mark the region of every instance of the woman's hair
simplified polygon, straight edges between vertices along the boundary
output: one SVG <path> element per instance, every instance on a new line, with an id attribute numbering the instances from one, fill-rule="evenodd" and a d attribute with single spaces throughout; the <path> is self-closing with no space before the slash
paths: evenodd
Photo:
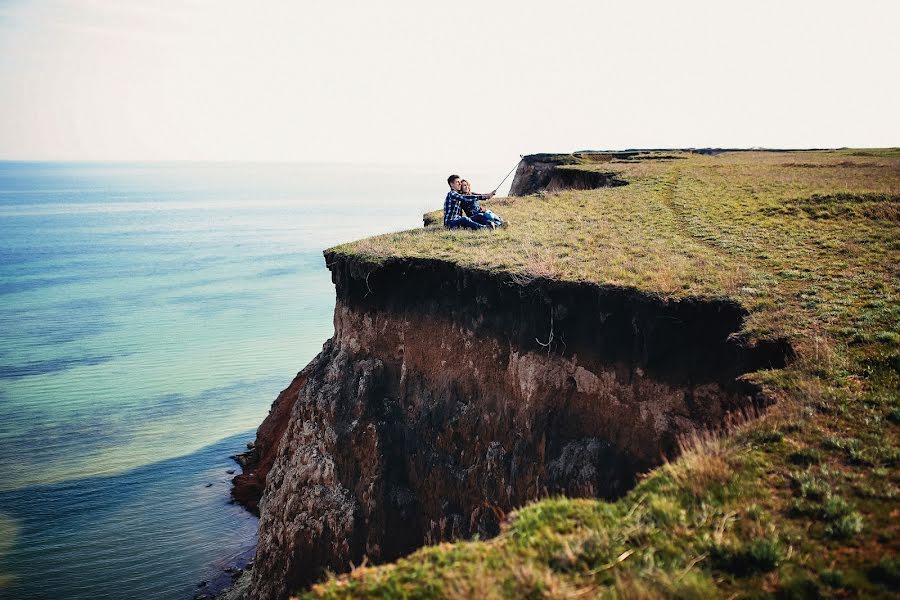
<path id="1" fill-rule="evenodd" d="M 469 191 L 471 191 L 471 185 L 467 180 L 463 179 L 460 182 L 461 186 L 467 186 L 469 187 Z"/>

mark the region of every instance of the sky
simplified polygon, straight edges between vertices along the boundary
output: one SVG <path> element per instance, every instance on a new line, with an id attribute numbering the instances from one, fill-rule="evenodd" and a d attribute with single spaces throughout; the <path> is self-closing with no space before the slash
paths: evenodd
<path id="1" fill-rule="evenodd" d="M 900 3 L 894 1 L 814 2 L 690 2 L 556 1 L 356 2 L 193 0 L 0 0 L 0 159 L 75 160 L 208 160 L 513 164 L 520 154 L 548 151 L 674 147 L 879 147 L 900 145 L 900 33 Z"/>

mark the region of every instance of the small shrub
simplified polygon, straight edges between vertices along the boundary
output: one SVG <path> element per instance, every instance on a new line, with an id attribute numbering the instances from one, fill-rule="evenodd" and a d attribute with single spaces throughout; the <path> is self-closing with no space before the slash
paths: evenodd
<path id="1" fill-rule="evenodd" d="M 654 495 L 649 502 L 647 515 L 654 524 L 661 527 L 669 527 L 681 523 L 684 519 L 684 511 L 681 505 L 669 498 Z"/>
<path id="2" fill-rule="evenodd" d="M 621 574 L 617 574 L 615 578 L 614 593 L 613 597 L 634 600 L 647 600 L 659 598 L 659 594 L 652 589 L 648 584 L 632 576 Z"/>
<path id="3" fill-rule="evenodd" d="M 838 570 L 823 569 L 819 574 L 821 581 L 826 585 L 832 588 L 838 588 L 846 586 L 846 580 L 842 571 Z"/>
<path id="4" fill-rule="evenodd" d="M 884 557 L 879 563 L 868 571 L 868 577 L 872 582 L 881 584 L 893 589 L 900 589 L 900 562 L 896 558 Z"/>
<path id="5" fill-rule="evenodd" d="M 859 513 L 854 511 L 842 516 L 826 527 L 826 534 L 831 538 L 844 540 L 849 539 L 861 532 L 863 525 L 863 519 Z"/>
<path id="6" fill-rule="evenodd" d="M 826 449 L 833 450 L 847 450 L 860 447 L 861 443 L 859 439 L 855 438 L 845 438 L 838 436 L 828 436 L 822 444 Z"/>
<path id="7" fill-rule="evenodd" d="M 669 592 L 666 596 L 680 600 L 704 600 L 718 596 L 718 591 L 714 582 L 708 574 L 701 571 L 693 571 L 686 574 L 682 577 L 671 584 Z"/>
<path id="8" fill-rule="evenodd" d="M 763 514 L 763 508 L 758 505 L 759 504 L 754 503 L 747 508 L 746 513 L 747 518 L 753 521 L 758 522 Z"/>
<path id="9" fill-rule="evenodd" d="M 547 598 L 564 598 L 584 595 L 589 589 L 580 590 L 571 587 L 564 581 L 556 576 L 552 572 L 528 563 L 512 566 L 512 576 L 501 584 L 506 594 L 512 597 L 537 600 Z M 458 594 L 462 597 L 472 597 L 477 594 L 482 594 L 493 586 L 493 581 L 488 580 L 485 585 L 472 585 L 470 589 Z M 401 593 L 389 597 L 401 597 Z M 402 597 L 409 597 L 407 593 L 403 593 Z"/>
<path id="10" fill-rule="evenodd" d="M 777 542 L 770 539 L 759 538 L 749 544 L 748 557 L 756 570 L 761 571 L 769 571 L 777 567 L 781 560 L 782 556 L 781 550 Z"/>
<path id="11" fill-rule="evenodd" d="M 701 497 L 728 483 L 733 475 L 733 469 L 725 459 L 726 451 L 718 436 L 710 432 L 698 434 L 679 441 L 681 454 L 676 462 L 667 464 L 666 469 L 677 483 L 695 497 Z"/>
<path id="12" fill-rule="evenodd" d="M 721 544 L 715 544 L 710 549 L 710 556 L 716 568 L 740 576 L 744 576 L 756 573 L 773 571 L 780 563 L 782 559 L 782 551 L 777 541 L 766 538 L 758 538 L 745 545 Z"/>
<path id="13" fill-rule="evenodd" d="M 785 424 L 783 429 L 785 433 L 795 433 L 799 432 L 803 430 L 804 426 L 802 422 L 797 420 L 792 420 Z"/>
<path id="14" fill-rule="evenodd" d="M 872 466 L 875 464 L 875 460 L 870 451 L 865 448 L 854 447 L 847 450 L 847 455 L 850 460 L 850 462 L 856 465 L 868 466 Z"/>
<path id="15" fill-rule="evenodd" d="M 888 467 L 895 468 L 900 461 L 900 449 L 893 447 L 888 448 L 882 448 L 880 453 L 879 460 Z"/>
<path id="16" fill-rule="evenodd" d="M 821 512 L 821 508 L 818 504 L 801 499 L 796 499 L 791 504 L 788 510 L 788 515 L 795 518 L 804 517 L 817 517 Z"/>
<path id="17" fill-rule="evenodd" d="M 805 576 L 798 576 L 785 580 L 776 594 L 776 598 L 787 600 L 816 600 L 821 598 L 821 593 L 816 582 Z"/>
<path id="18" fill-rule="evenodd" d="M 900 345 L 900 336 L 897 332 L 891 331 L 881 331 L 875 335 L 875 339 L 880 342 L 891 345 Z"/>
<path id="19" fill-rule="evenodd" d="M 580 562 L 585 565 L 590 569 L 606 564 L 613 558 L 609 540 L 594 533 L 581 543 L 581 547 L 578 554 Z"/>
<path id="20" fill-rule="evenodd" d="M 590 570 L 610 562 L 613 557 L 609 539 L 594 532 L 584 538 L 564 541 L 563 546 L 548 562 L 549 566 L 555 571 L 562 572 L 578 572 Z"/>
<path id="21" fill-rule="evenodd" d="M 820 498 L 821 502 L 808 496 L 794 500 L 788 514 L 793 517 L 807 517 L 826 522 L 825 533 L 829 538 L 846 540 L 851 538 L 862 530 L 863 524 L 862 516 L 857 512 L 841 497 L 825 491 L 824 499 Z M 816 494 L 823 491 L 816 486 L 812 486 Z M 802 485 L 810 480 L 803 480 Z"/>
<path id="22" fill-rule="evenodd" d="M 793 464 L 800 466 L 809 466 L 820 463 L 822 460 L 822 456 L 821 452 L 814 448 L 805 448 L 792 453 L 788 456 L 788 460 Z"/>
<path id="23" fill-rule="evenodd" d="M 759 445 L 777 444 L 783 441 L 784 437 L 783 433 L 777 429 L 757 429 L 751 433 L 750 437 L 753 442 Z"/>
<path id="24" fill-rule="evenodd" d="M 887 413 L 886 418 L 888 421 L 896 425 L 900 425 L 900 408 L 896 407 L 893 408 Z"/>
<path id="25" fill-rule="evenodd" d="M 851 513 L 851 508 L 845 500 L 839 496 L 834 496 L 832 495 L 827 498 L 822 507 L 822 514 L 823 518 L 829 521 L 833 521 Z"/>
<path id="26" fill-rule="evenodd" d="M 820 501 L 832 492 L 829 484 L 823 480 L 807 472 L 796 472 L 791 475 L 792 482 L 792 486 L 796 494 L 803 498 Z"/>

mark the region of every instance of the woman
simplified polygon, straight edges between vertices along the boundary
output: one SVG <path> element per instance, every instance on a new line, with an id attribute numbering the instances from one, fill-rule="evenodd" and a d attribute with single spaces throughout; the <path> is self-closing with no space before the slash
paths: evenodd
<path id="1" fill-rule="evenodd" d="M 494 228 L 504 226 L 504 220 L 491 211 L 484 209 L 479 205 L 477 200 L 474 200 L 469 204 L 462 207 L 468 217 L 476 222 Z M 460 193 L 466 196 L 472 195 L 471 186 L 467 180 L 463 179 L 460 183 L 461 184 Z"/>

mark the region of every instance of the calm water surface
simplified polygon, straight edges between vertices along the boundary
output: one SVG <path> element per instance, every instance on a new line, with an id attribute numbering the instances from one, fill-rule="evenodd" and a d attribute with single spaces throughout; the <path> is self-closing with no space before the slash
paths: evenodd
<path id="1" fill-rule="evenodd" d="M 443 171 L 377 166 L 209 164 L 0 163 L 0 598 L 191 597 L 197 582 L 212 577 L 253 545 L 257 522 L 228 501 L 230 455 L 242 451 L 276 395 L 317 352 L 331 334 L 334 291 L 320 251 L 333 244 L 383 232 L 420 226 L 423 211 L 440 207 L 445 188 Z"/>

